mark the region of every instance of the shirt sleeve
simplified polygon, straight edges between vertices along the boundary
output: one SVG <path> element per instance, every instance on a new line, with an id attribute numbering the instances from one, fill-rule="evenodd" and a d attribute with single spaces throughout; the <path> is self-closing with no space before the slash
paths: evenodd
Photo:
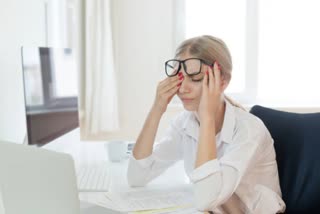
<path id="1" fill-rule="evenodd" d="M 142 159 L 137 160 L 132 154 L 130 158 L 127 171 L 127 178 L 129 186 L 144 186 L 152 180 L 157 177 L 176 162 L 182 159 L 183 155 L 183 149 L 181 145 L 182 136 L 173 121 L 167 129 L 164 136 L 161 140 L 154 145 L 153 152 L 149 157 Z"/>
<path id="2" fill-rule="evenodd" d="M 254 133 L 249 130 L 244 129 L 240 133 L 236 133 L 230 147 L 226 150 L 224 155 L 219 159 L 210 160 L 197 168 L 193 171 L 190 177 L 191 180 L 194 184 L 194 188 L 197 209 L 201 211 L 214 210 L 219 206 L 224 203 L 230 198 L 237 188 L 242 178 L 255 158 L 261 143 L 267 136 L 264 130 L 260 131 L 256 129 Z"/>

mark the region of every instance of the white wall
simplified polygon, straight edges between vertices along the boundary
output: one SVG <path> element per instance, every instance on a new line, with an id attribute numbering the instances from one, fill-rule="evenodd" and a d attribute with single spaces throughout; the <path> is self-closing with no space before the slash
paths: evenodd
<path id="1" fill-rule="evenodd" d="M 44 4 L 45 0 L 30 0 L 26 1 L 16 0 L 0 0 L 0 139 L 21 143 L 23 140 L 25 133 L 25 116 L 22 72 L 20 48 L 22 46 L 45 46 L 45 33 Z"/>
<path id="2" fill-rule="evenodd" d="M 157 83 L 161 80 L 159 77 L 165 77 L 164 70 L 164 62 L 174 56 L 175 41 L 173 35 L 173 0 L 133 0 L 117 0 L 113 2 L 113 35 L 115 44 L 114 48 L 115 54 L 115 62 L 119 80 L 119 85 L 118 83 L 120 98 L 119 102 L 120 106 L 120 121 L 127 138 L 134 136 L 141 130 L 145 119 L 153 103 L 155 96 Z M 172 111 L 165 114 L 162 120 L 159 128 L 157 137 L 161 136 L 171 117 L 177 111 Z M 132 108 L 136 109 L 133 114 Z"/>

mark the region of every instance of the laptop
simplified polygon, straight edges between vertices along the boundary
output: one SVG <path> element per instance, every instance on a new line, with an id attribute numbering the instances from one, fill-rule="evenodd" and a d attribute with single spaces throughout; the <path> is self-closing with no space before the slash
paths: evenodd
<path id="1" fill-rule="evenodd" d="M 0 209 L 6 214 L 58 214 L 80 214 L 80 203 L 77 190 L 74 163 L 70 155 L 55 152 L 35 147 L 10 143 L 2 143 L 1 141 L 0 146 Z"/>
<path id="2" fill-rule="evenodd" d="M 42 148 L 6 142 L 0 142 L 0 214 L 91 214 L 118 214 L 123 213 L 85 202 L 80 202 L 78 194 L 74 163 L 73 159 L 70 155 L 47 150 Z"/>

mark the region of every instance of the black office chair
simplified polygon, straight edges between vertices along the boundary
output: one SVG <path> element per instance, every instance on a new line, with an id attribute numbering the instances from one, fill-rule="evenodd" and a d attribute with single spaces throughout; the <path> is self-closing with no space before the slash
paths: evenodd
<path id="1" fill-rule="evenodd" d="M 320 113 L 304 113 L 306 114 L 284 112 L 260 106 L 253 106 L 250 112 L 260 118 L 264 123 L 270 132 L 274 140 L 275 151 L 276 151 L 280 182 L 283 198 L 286 204 L 286 213 L 320 213 Z"/>

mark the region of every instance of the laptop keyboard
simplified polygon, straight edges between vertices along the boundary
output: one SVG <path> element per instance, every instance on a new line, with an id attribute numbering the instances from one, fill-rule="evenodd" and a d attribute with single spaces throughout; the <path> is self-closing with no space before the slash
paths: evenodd
<path id="1" fill-rule="evenodd" d="M 109 167 L 106 162 L 102 162 L 104 163 L 91 164 L 87 165 L 81 165 L 77 170 L 78 191 L 81 192 L 107 192 L 109 188 L 110 180 L 110 171 Z"/>

